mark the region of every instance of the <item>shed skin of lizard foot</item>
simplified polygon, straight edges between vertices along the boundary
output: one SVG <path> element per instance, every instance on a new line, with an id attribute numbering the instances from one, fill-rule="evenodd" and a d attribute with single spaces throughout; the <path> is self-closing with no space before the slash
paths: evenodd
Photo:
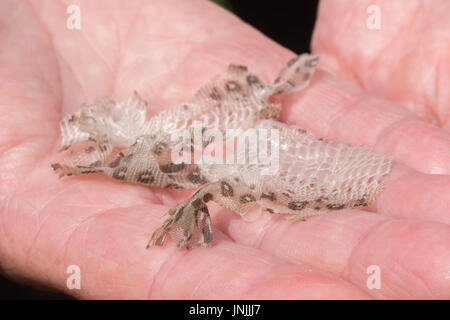
<path id="1" fill-rule="evenodd" d="M 162 227 L 155 231 L 147 245 L 147 249 L 153 246 L 163 246 L 168 232 L 177 243 L 177 247 L 181 248 L 185 247 L 189 249 L 199 245 L 206 247 L 210 246 L 212 241 L 212 232 L 209 212 L 206 203 L 214 198 L 213 194 L 217 192 L 218 188 L 218 184 L 214 183 L 206 186 L 197 191 L 191 198 L 185 200 L 169 210 L 167 213 L 167 218 Z M 182 229 L 182 235 L 179 234 L 179 229 Z"/>
<path id="2" fill-rule="evenodd" d="M 161 228 L 154 233 L 147 248 L 151 246 L 163 245 L 167 233 L 171 234 L 172 238 L 180 238 L 174 229 L 182 227 L 183 235 L 177 242 L 178 248 L 191 248 L 199 245 L 206 246 L 210 246 L 212 241 L 212 232 L 207 204 L 208 201 L 213 201 L 224 207 L 233 210 L 245 210 L 245 208 L 251 208 L 261 196 L 259 193 L 252 193 L 252 188 L 256 188 L 255 186 L 247 187 L 241 185 L 242 180 L 228 179 L 223 179 L 219 181 L 205 186 L 200 189 L 190 198 L 185 200 L 169 210 L 167 214 L 168 217 Z"/>

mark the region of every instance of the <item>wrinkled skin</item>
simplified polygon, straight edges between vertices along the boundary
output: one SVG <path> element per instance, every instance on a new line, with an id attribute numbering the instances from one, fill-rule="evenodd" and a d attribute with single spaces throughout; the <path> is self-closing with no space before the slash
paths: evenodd
<path id="1" fill-rule="evenodd" d="M 136 88 L 148 102 L 153 113 L 187 99 L 210 77 L 223 71 L 230 62 L 244 64 L 267 81 L 272 81 L 280 67 L 295 55 L 208 1 L 108 1 L 108 7 L 100 1 L 80 1 L 82 20 L 81 30 L 67 30 L 66 3 L 55 1 L 2 1 L 0 5 L 0 113 L 0 265 L 8 275 L 59 289 L 81 298 L 399 298 L 450 298 L 450 183 L 449 22 L 450 3 L 446 0 L 423 1 L 377 1 L 382 11 L 382 30 L 376 31 L 365 28 L 366 10 L 371 1 L 322 1 L 313 39 L 313 52 L 321 57 L 318 70 L 307 89 L 297 94 L 280 98 L 285 106 L 280 120 L 296 124 L 325 137 L 352 144 L 363 144 L 396 158 L 385 189 L 368 210 L 345 210 L 329 213 L 293 225 L 280 217 L 262 215 L 253 223 L 243 221 L 238 215 L 217 206 L 211 206 L 214 239 L 212 248 L 179 251 L 171 241 L 164 248 L 144 249 L 149 237 L 161 223 L 163 213 L 193 191 L 166 190 L 122 183 L 97 175 L 58 179 L 50 167 L 56 156 L 60 141 L 58 122 L 63 115 L 74 112 L 81 103 L 106 94 L 118 99 L 127 98 Z M 69 291 L 66 287 L 68 265 L 78 265 L 81 269 L 81 289 Z M 366 285 L 369 265 L 378 265 L 381 271 L 381 290 L 369 290 Z"/>

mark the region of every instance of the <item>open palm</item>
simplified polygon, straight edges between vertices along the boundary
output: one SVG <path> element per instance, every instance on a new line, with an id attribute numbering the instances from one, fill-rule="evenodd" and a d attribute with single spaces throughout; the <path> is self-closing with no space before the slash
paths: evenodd
<path id="1" fill-rule="evenodd" d="M 346 210 L 325 214 L 295 225 L 272 215 L 263 215 L 253 223 L 243 221 L 233 212 L 211 205 L 214 240 L 213 247 L 178 251 L 172 242 L 163 248 L 144 249 L 152 233 L 161 223 L 163 213 L 193 191 L 167 190 L 123 183 L 98 175 L 79 176 L 59 179 L 50 168 L 59 147 L 59 121 L 63 115 L 76 111 L 81 103 L 106 95 L 120 100 L 129 97 L 135 88 L 148 102 L 152 113 L 189 99 L 200 85 L 232 63 L 243 64 L 267 81 L 272 80 L 281 66 L 294 55 L 208 1 L 140 1 L 80 2 L 81 30 L 69 30 L 66 26 L 68 3 L 56 1 L 3 1 L 1 5 L 0 58 L 0 202 L 0 266 L 8 274 L 60 289 L 82 298 L 400 298 L 450 298 L 450 133 L 450 108 L 448 92 L 450 51 L 448 45 L 421 53 L 421 58 L 410 64 L 398 65 L 403 53 L 394 45 L 374 48 L 364 24 L 339 24 L 339 21 L 365 20 L 365 6 L 348 6 L 345 1 L 322 2 L 312 47 L 322 58 L 319 65 L 330 71 L 318 70 L 307 90 L 283 99 L 282 120 L 299 125 L 320 135 L 347 143 L 368 145 L 375 151 L 393 156 L 396 161 L 383 192 L 368 210 Z M 393 42 L 412 42 L 413 33 L 408 33 L 408 22 L 415 17 L 408 11 L 393 21 L 389 28 L 407 28 Z M 72 265 L 80 266 L 82 289 L 69 291 L 66 286 L 67 268 Z M 367 288 L 367 267 L 377 265 L 381 273 L 381 289 Z M 440 10 L 430 10 L 429 15 L 450 11 L 450 6 L 445 0 L 433 2 Z M 449 29 L 448 21 L 433 27 Z M 394 67 L 405 76 L 391 76 Z M 350 30 L 360 30 L 351 37 L 344 35 Z M 365 47 L 354 38 L 369 41 Z M 433 34 L 439 31 L 430 28 L 424 31 Z M 430 38 L 418 32 L 417 37 Z"/>

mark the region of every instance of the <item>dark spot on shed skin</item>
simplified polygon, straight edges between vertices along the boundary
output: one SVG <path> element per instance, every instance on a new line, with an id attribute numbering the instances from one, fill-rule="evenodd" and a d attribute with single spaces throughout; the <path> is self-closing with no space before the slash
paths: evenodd
<path id="1" fill-rule="evenodd" d="M 345 208 L 345 205 L 343 204 L 328 204 L 327 207 L 328 209 L 333 210 L 340 210 Z"/>
<path id="2" fill-rule="evenodd" d="M 233 193 L 233 188 L 226 182 L 222 181 L 221 184 L 221 194 L 225 197 L 229 197 L 233 196 L 234 192 Z"/>
<path id="3" fill-rule="evenodd" d="M 352 206 L 355 207 L 363 206 L 367 206 L 370 205 L 366 202 L 359 200 Z"/>
<path id="4" fill-rule="evenodd" d="M 275 213 L 273 209 L 269 208 L 265 208 L 265 211 L 270 212 L 268 213 L 274 214 Z"/>
<path id="5" fill-rule="evenodd" d="M 242 71 L 247 72 L 248 70 L 248 68 L 246 66 L 242 65 L 230 64 L 229 67 L 229 69 L 234 69 L 238 71 Z"/>
<path id="6" fill-rule="evenodd" d="M 207 193 L 203 196 L 203 200 L 205 203 L 213 199 L 213 195 L 211 193 Z"/>
<path id="7" fill-rule="evenodd" d="M 368 206 L 369 204 L 366 198 L 367 196 L 368 195 L 364 195 L 363 197 L 355 201 L 354 207 L 361 206 Z"/>
<path id="8" fill-rule="evenodd" d="M 214 100 L 221 100 L 222 98 L 221 94 L 220 93 L 216 87 L 213 87 L 211 90 L 210 97 Z"/>
<path id="9" fill-rule="evenodd" d="M 164 188 L 179 189 L 183 189 L 183 187 L 175 183 L 171 183 L 167 184 Z"/>
<path id="10" fill-rule="evenodd" d="M 275 95 L 279 95 L 284 93 L 285 91 L 283 89 L 279 89 L 277 90 L 272 94 Z"/>
<path id="11" fill-rule="evenodd" d="M 122 157 L 118 156 L 120 157 L 117 157 L 114 161 L 109 164 L 110 169 L 111 168 L 115 168 L 120 164 Z"/>
<path id="12" fill-rule="evenodd" d="M 246 78 L 247 83 L 251 86 L 255 84 L 259 84 L 261 83 L 259 79 L 254 75 L 248 75 Z"/>
<path id="13" fill-rule="evenodd" d="M 101 166 L 102 162 L 103 161 L 98 160 L 90 164 L 91 167 L 97 167 Z"/>
<path id="14" fill-rule="evenodd" d="M 276 200 L 276 196 L 275 195 L 273 192 L 268 192 L 266 193 L 262 193 L 261 195 L 261 199 L 267 199 L 271 201 L 275 201 Z"/>
<path id="15" fill-rule="evenodd" d="M 209 226 L 205 224 L 202 229 L 203 239 L 204 243 L 208 244 L 211 243 L 212 239 L 212 235 L 210 231 Z"/>
<path id="16" fill-rule="evenodd" d="M 100 143 L 99 147 L 101 151 L 107 151 L 107 145 L 101 144 Z"/>
<path id="17" fill-rule="evenodd" d="M 115 169 L 112 176 L 116 179 L 123 180 L 125 179 L 125 174 L 127 170 L 127 167 L 120 167 L 116 169 Z"/>
<path id="18" fill-rule="evenodd" d="M 178 172 L 182 170 L 186 167 L 186 164 L 184 163 L 177 164 L 171 163 L 163 165 L 161 165 L 159 167 L 162 172 L 167 173 L 174 173 Z"/>
<path id="19" fill-rule="evenodd" d="M 138 173 L 137 177 L 137 181 L 145 184 L 149 184 L 153 182 L 154 180 L 154 178 L 150 170 L 146 170 Z"/>
<path id="20" fill-rule="evenodd" d="M 256 201 L 256 199 L 253 195 L 249 194 L 246 194 L 241 196 L 239 201 L 241 202 L 239 203 L 247 203 Z"/>
<path id="21" fill-rule="evenodd" d="M 280 111 L 278 108 L 275 108 L 271 106 L 267 107 L 266 107 L 260 110 L 259 114 L 259 118 L 264 119 L 277 119 Z"/>
<path id="22" fill-rule="evenodd" d="M 201 172 L 196 171 L 192 171 L 188 173 L 187 177 L 189 181 L 193 184 L 203 184 L 207 182 L 207 179 L 203 177 L 200 173 Z"/>
<path id="23" fill-rule="evenodd" d="M 305 61 L 304 65 L 309 68 L 312 68 L 316 66 L 318 61 L 318 57 L 315 57 Z"/>
<path id="24" fill-rule="evenodd" d="M 308 203 L 308 201 L 293 201 L 287 204 L 289 209 L 297 211 L 302 210 L 305 208 Z"/>
<path id="25" fill-rule="evenodd" d="M 202 199 L 199 198 L 195 200 L 192 203 L 193 207 L 196 209 L 198 209 L 202 204 Z"/>
<path id="26" fill-rule="evenodd" d="M 287 80 L 287 82 L 290 86 L 294 87 L 296 84 L 292 81 L 291 80 Z"/>
<path id="27" fill-rule="evenodd" d="M 83 174 L 94 173 L 98 171 L 94 169 L 93 169 L 85 169 L 87 170 L 82 170 L 81 173 Z"/>
<path id="28" fill-rule="evenodd" d="M 87 153 L 91 153 L 95 151 L 95 147 L 93 146 L 91 146 L 84 151 Z"/>
<path id="29" fill-rule="evenodd" d="M 298 61 L 299 57 L 298 55 L 297 57 L 290 59 L 287 64 L 289 67 L 296 63 Z"/>

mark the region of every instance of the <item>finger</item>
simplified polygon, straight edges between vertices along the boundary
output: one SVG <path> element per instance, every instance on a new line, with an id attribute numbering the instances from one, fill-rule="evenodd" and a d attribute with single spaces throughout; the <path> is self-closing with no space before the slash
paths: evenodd
<path id="1" fill-rule="evenodd" d="M 386 215 L 396 218 L 404 218 L 419 219 L 450 224 L 450 206 L 449 202 L 450 196 L 450 176 L 446 175 L 434 175 L 424 174 L 404 166 L 397 163 L 392 163 L 391 171 L 385 179 L 383 189 L 376 197 L 374 202 L 368 207 L 360 207 L 359 209 L 376 213 L 380 213 Z"/>
<path id="2" fill-rule="evenodd" d="M 377 298 L 413 299 L 446 298 L 450 297 L 450 290 L 448 284 L 448 272 L 450 264 L 450 249 L 447 245 L 450 241 L 450 227 L 444 224 L 404 219 L 395 220 L 384 216 L 357 210 L 343 210 L 338 212 L 326 214 L 309 219 L 305 222 L 295 224 L 266 214 L 251 224 L 243 222 L 238 217 L 224 218 L 222 214 L 215 217 L 215 225 L 236 242 L 263 250 L 294 263 L 308 264 L 345 279 Z M 381 289 L 372 291 L 367 283 L 369 277 L 368 270 L 369 266 L 377 266 L 381 272 Z"/>
<path id="3" fill-rule="evenodd" d="M 405 0 L 395 1 L 384 0 L 375 2 L 371 1 L 327 1 L 321 1 L 312 43 L 314 53 L 319 54 L 325 70 L 354 81 L 371 94 L 401 103 L 403 107 L 428 120 L 437 122 L 444 127 L 449 127 L 450 113 L 449 103 L 450 99 L 450 91 L 443 89 L 449 86 L 449 57 L 450 53 L 448 45 L 449 36 L 443 30 L 449 30 L 450 26 L 448 19 L 442 19 L 442 14 L 450 10 L 450 3 L 445 0 L 440 0 L 429 2 L 417 2 Z"/>
<path id="4" fill-rule="evenodd" d="M 167 211 L 168 207 L 147 204 L 124 208 L 112 207 L 77 206 L 64 204 L 65 194 L 60 194 L 30 215 L 29 209 L 15 203 L 14 214 L 4 215 L 0 226 L 2 241 L 0 249 L 0 256 L 4 268 L 67 292 L 78 297 L 111 299 L 126 298 L 144 299 L 183 298 L 201 299 L 222 298 L 246 299 L 281 298 L 287 299 L 310 298 L 369 298 L 361 290 L 336 276 L 331 276 L 307 266 L 290 263 L 259 250 L 232 243 L 217 231 L 215 245 L 211 248 L 200 248 L 191 251 L 179 250 L 169 244 L 166 248 L 146 250 L 145 246 L 152 231 L 160 225 L 159 213 Z M 79 272 L 80 290 L 69 290 L 67 286 L 69 266 L 78 266 Z"/>
<path id="5" fill-rule="evenodd" d="M 320 70 L 314 75 L 308 90 L 285 99 L 281 119 L 286 121 L 292 122 L 321 136 L 347 143 L 368 145 L 376 151 L 393 156 L 396 161 L 420 171 L 427 173 L 450 174 L 450 134 L 442 129 L 424 122 L 408 111 L 391 102 L 369 96 L 354 85 Z"/>
<path id="6" fill-rule="evenodd" d="M 58 131 L 57 120 L 59 116 L 60 90 L 58 65 L 51 53 L 53 49 L 47 34 L 43 31 L 37 19 L 25 3 L 3 2 L 0 17 L 2 24 L 2 31 L 0 45 L 0 101 L 0 194 L 4 195 L 13 190 L 21 183 L 32 170 L 35 162 L 46 154 L 53 145 L 55 137 Z M 16 20 L 17 15 L 26 22 L 26 27 L 17 27 L 22 24 Z"/>
<path id="7" fill-rule="evenodd" d="M 446 175 L 434 175 L 424 174 L 394 163 L 391 172 L 386 178 L 384 190 L 378 195 L 372 207 L 375 211 L 384 214 L 397 218 L 406 218 L 419 219 L 450 224 L 450 176 Z"/>

